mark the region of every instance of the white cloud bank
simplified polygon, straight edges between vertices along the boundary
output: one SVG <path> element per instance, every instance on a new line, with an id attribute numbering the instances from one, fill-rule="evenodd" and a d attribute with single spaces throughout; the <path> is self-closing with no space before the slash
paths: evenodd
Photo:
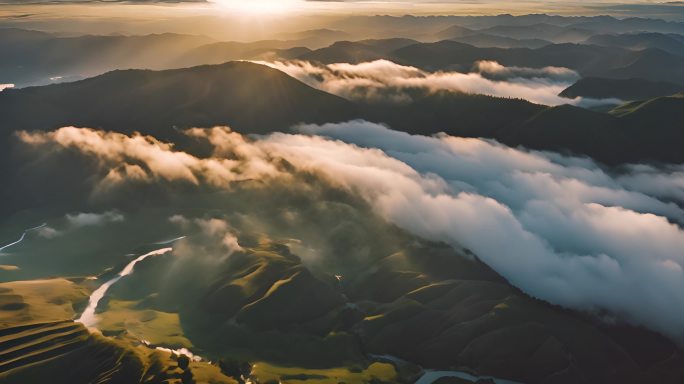
<path id="1" fill-rule="evenodd" d="M 20 140 L 32 146 L 56 145 L 62 148 L 76 150 L 86 155 L 96 157 L 101 168 L 106 170 L 106 175 L 95 185 L 95 193 L 108 193 L 120 185 L 132 181 L 142 183 L 165 182 L 183 182 L 195 185 L 206 184 L 213 186 L 224 186 L 234 181 L 265 177 L 276 172 L 273 165 L 262 159 L 265 155 L 261 153 L 243 152 L 249 147 L 242 136 L 229 130 L 221 129 L 206 130 L 196 129 L 187 131 L 188 136 L 209 137 L 215 142 L 223 144 L 216 146 L 217 156 L 206 159 L 199 158 L 173 148 L 172 144 L 162 142 L 153 137 L 136 134 L 129 136 L 120 133 L 99 131 L 87 128 L 64 127 L 52 132 L 42 133 L 30 133 L 23 131 L 17 133 Z"/>
<path id="2" fill-rule="evenodd" d="M 484 140 L 456 138 L 444 135 L 435 137 L 413 136 L 366 122 L 299 127 L 305 133 L 323 135 L 373 149 L 362 149 L 330 140 L 281 135 L 268 137 L 283 151 L 297 151 L 301 166 L 314 166 L 321 172 L 361 193 L 383 217 L 420 236 L 468 248 L 514 284 L 533 296 L 571 308 L 593 311 L 608 311 L 620 318 L 646 325 L 683 341 L 684 333 L 680 325 L 684 319 L 684 230 L 669 220 L 684 221 L 684 212 L 677 205 L 660 200 L 657 196 L 672 196 L 677 188 L 681 195 L 682 170 L 661 172 L 657 175 L 662 183 L 656 191 L 651 184 L 641 184 L 634 181 L 644 177 L 654 177 L 655 169 L 649 168 L 645 174 L 635 167 L 627 177 L 612 177 L 590 161 L 537 152 L 527 153 Z"/>
<path id="3" fill-rule="evenodd" d="M 106 224 L 106 223 L 123 222 L 125 218 L 123 214 L 115 211 L 108 211 L 101 213 L 85 213 L 67 214 L 66 218 L 69 224 L 73 227 L 77 227 L 96 226 Z"/>
<path id="4" fill-rule="evenodd" d="M 411 101 L 411 96 L 406 90 L 419 89 L 430 92 L 447 91 L 525 99 L 538 104 L 555 105 L 570 104 L 584 106 L 607 104 L 618 104 L 622 101 L 615 99 L 590 99 L 578 97 L 573 99 L 557 96 L 565 89 L 579 79 L 579 75 L 570 69 L 555 67 L 536 68 L 506 67 L 494 61 L 479 61 L 471 73 L 449 72 L 427 72 L 411 66 L 403 66 L 387 60 L 378 60 L 357 64 L 339 63 L 324 65 L 301 61 L 257 62 L 282 71 L 315 88 L 350 99 L 388 100 L 398 102 Z"/>
<path id="5" fill-rule="evenodd" d="M 220 166 L 230 166 L 231 181 L 256 176 L 265 181 L 293 176 L 287 169 L 277 167 L 281 159 L 296 170 L 316 173 L 333 185 L 353 191 L 370 203 L 376 213 L 399 226 L 424 238 L 446 242 L 456 247 L 466 247 L 515 285 L 530 295 L 570 308 L 611 314 L 620 319 L 648 326 L 684 343 L 684 232 L 679 223 L 684 222 L 684 211 L 670 200 L 682 200 L 684 180 L 684 167 L 676 166 L 661 169 L 643 166 L 627 167 L 627 172 L 619 175 L 608 173 L 589 160 L 541 152 L 524 152 L 489 141 L 439 135 L 434 137 L 414 136 L 361 120 L 340 124 L 298 126 L 303 135 L 277 133 L 250 141 L 226 128 L 196 129 L 189 133 L 212 143 L 216 151 L 210 158 L 199 159 L 157 142 L 159 159 L 147 159 L 148 173 L 153 175 L 161 160 L 190 156 L 192 164 L 210 161 Z M 72 146 L 88 155 L 106 159 L 120 143 L 131 138 L 120 134 L 96 135 L 102 140 L 98 146 L 85 145 L 95 131 L 64 128 L 70 130 L 71 141 L 60 140 L 60 132 L 25 134 L 21 137 L 38 145 Z M 216 171 L 202 166 L 189 168 L 195 180 L 213 180 L 198 173 Z M 119 164 L 102 161 L 104 173 Z"/>
<path id="6" fill-rule="evenodd" d="M 200 244 L 219 244 L 225 252 L 226 256 L 243 249 L 239 244 L 238 238 L 233 232 L 232 228 L 226 220 L 217 218 L 198 218 L 190 219 L 180 215 L 175 215 L 169 218 L 170 222 L 180 226 L 183 230 L 197 232 L 196 236 L 199 238 L 196 242 Z"/>

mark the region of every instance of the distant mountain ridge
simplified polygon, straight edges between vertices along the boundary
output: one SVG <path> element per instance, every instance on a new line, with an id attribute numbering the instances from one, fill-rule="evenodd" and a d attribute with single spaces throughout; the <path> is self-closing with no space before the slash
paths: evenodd
<path id="1" fill-rule="evenodd" d="M 637 78 L 627 79 L 613 79 L 593 77 L 589 77 L 581 79 L 560 93 L 560 96 L 571 98 L 579 97 L 594 98 L 598 99 L 605 98 L 617 98 L 621 100 L 630 101 L 647 99 L 674 94 L 684 89 L 684 86 L 672 83 L 665 82 L 651 81 Z"/>
<path id="2" fill-rule="evenodd" d="M 354 63 L 383 59 L 432 71 L 443 70 L 469 71 L 477 61 L 486 60 L 496 61 L 506 66 L 516 66 L 538 68 L 549 66 L 566 67 L 575 70 L 585 77 L 599 77 L 619 79 L 641 78 L 646 80 L 684 84 L 684 57 L 655 48 L 648 48 L 641 51 L 618 47 L 580 44 L 546 44 L 542 41 L 531 41 L 508 39 L 494 36 L 476 35 L 469 35 L 464 37 L 430 43 L 415 42 L 409 45 L 410 40 L 402 40 L 405 44 L 369 46 L 362 41 L 356 42 L 347 41 L 339 42 L 327 47 L 305 53 L 297 58 L 301 60 L 315 61 L 328 64 L 341 62 Z M 474 39 L 473 44 L 465 43 L 470 39 Z M 509 48 L 496 47 L 502 45 L 512 46 Z M 538 48 L 528 48 L 530 44 Z M 378 40 L 384 42 L 390 40 Z"/>
<path id="3" fill-rule="evenodd" d="M 206 64 L 218 64 L 233 60 L 284 60 L 299 59 L 326 63 L 341 62 L 355 63 L 379 59 L 386 59 L 431 70 L 469 70 L 474 62 L 481 60 L 494 60 L 506 65 L 536 67 L 551 66 L 568 67 L 585 76 L 625 79 L 634 78 L 684 84 L 684 28 L 680 34 L 673 32 L 629 32 L 624 34 L 575 28 L 570 20 L 537 16 L 527 18 L 497 17 L 499 24 L 490 25 L 486 18 L 468 26 L 450 24 L 443 29 L 439 22 L 417 39 L 407 38 L 401 33 L 380 38 L 357 38 L 358 34 L 330 29 L 306 31 L 289 34 L 286 40 L 267 40 L 248 42 L 217 41 L 204 36 L 165 34 L 134 36 L 119 35 L 62 37 L 42 32 L 17 29 L 0 29 L 0 83 L 15 84 L 19 87 L 45 84 L 95 76 L 115 69 L 168 69 Z M 373 18 L 379 23 L 390 20 L 399 25 L 424 24 L 422 18 Z M 600 19 L 590 18 L 583 21 Z"/>
<path id="4" fill-rule="evenodd" d="M 0 27 L 0 83 L 10 83 L 18 86 L 39 85 L 94 76 L 116 69 L 168 69 L 206 64 L 218 64 L 233 60 L 280 60 L 297 59 L 329 62 L 354 62 L 382 58 L 436 69 L 469 68 L 473 61 L 484 59 L 496 60 L 508 65 L 544 66 L 552 65 L 572 68 L 587 76 L 627 79 L 633 77 L 684 84 L 684 24 L 652 19 L 617 19 L 610 17 L 562 17 L 543 15 L 519 16 L 504 15 L 480 17 L 397 17 L 387 16 L 347 18 L 321 28 L 279 35 L 276 39 L 246 42 L 220 41 L 205 36 L 168 33 L 136 36 L 116 35 L 64 37 L 44 32 Z M 441 40 L 452 40 L 479 48 L 474 50 L 447 44 Z M 419 57 L 432 51 L 437 57 Z M 372 31 L 384 31 L 380 36 Z"/>
<path id="5" fill-rule="evenodd" d="M 627 33 L 629 34 L 609 35 L 604 34 L 598 35 L 593 35 L 582 43 L 587 44 L 604 46 L 621 47 L 636 50 L 641 50 L 649 48 L 654 48 L 662 50 L 675 55 L 684 55 L 684 35 L 674 34 L 648 33 Z"/>
<path id="6" fill-rule="evenodd" d="M 353 102 L 312 88 L 274 69 L 247 62 L 232 62 L 226 64 L 156 72 L 141 70 L 116 71 L 84 81 L 39 87 L 6 90 L 0 93 L 0 130 L 5 138 L 16 130 L 47 130 L 69 125 L 96 127 L 125 132 L 141 131 L 162 137 L 178 137 L 177 129 L 195 126 L 229 125 L 243 133 L 264 133 L 287 130 L 296 123 L 323 123 L 361 119 L 388 124 L 392 128 L 412 133 L 431 134 L 442 132 L 457 136 L 494 138 L 506 144 L 586 155 L 610 164 L 645 161 L 684 162 L 684 154 L 679 147 L 682 121 L 676 119 L 684 108 L 684 99 L 677 97 L 655 99 L 636 108 L 619 108 L 611 114 L 599 113 L 572 106 L 547 107 L 520 100 L 447 92 L 426 95 L 406 104 Z"/>

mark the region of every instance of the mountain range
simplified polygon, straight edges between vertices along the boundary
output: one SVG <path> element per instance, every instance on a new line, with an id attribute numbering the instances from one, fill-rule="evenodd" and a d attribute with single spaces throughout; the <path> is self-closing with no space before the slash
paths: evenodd
<path id="1" fill-rule="evenodd" d="M 574 29 L 561 31 L 564 27 L 542 23 L 517 25 L 500 25 L 474 30 L 456 25 L 437 32 L 435 38 L 425 37 L 421 39 L 394 37 L 378 39 L 355 39 L 353 34 L 328 29 L 307 31 L 288 35 L 291 39 L 244 42 L 217 41 L 203 36 L 164 34 L 137 36 L 85 36 L 65 37 L 43 32 L 8 28 L 0 29 L 0 48 L 5 53 L 0 60 L 0 82 L 19 86 L 40 85 L 89 77 L 117 69 L 167 69 L 208 64 L 218 64 L 233 60 L 308 60 L 329 63 L 339 62 L 354 63 L 379 59 L 386 59 L 431 70 L 444 69 L 469 70 L 474 62 L 481 60 L 495 60 L 504 65 L 533 67 L 554 66 L 571 68 L 586 76 L 626 79 L 635 78 L 684 84 L 684 65 L 683 35 L 659 32 L 612 34 L 590 33 L 576 38 L 552 39 L 552 32 L 577 33 Z"/>
<path id="2" fill-rule="evenodd" d="M 247 133 L 262 133 L 286 130 L 297 123 L 318 123 L 363 119 L 384 123 L 395 129 L 412 133 L 431 134 L 442 132 L 460 136 L 493 138 L 510 145 L 520 145 L 534 149 L 561 151 L 589 156 L 609 164 L 644 161 L 683 162 L 684 158 L 677 146 L 681 133 L 678 120 L 663 121 L 662 116 L 676 116 L 683 103 L 679 97 L 660 98 L 644 103 L 635 110 L 619 108 L 620 113 L 602 113 L 571 106 L 548 107 L 518 100 L 450 92 L 427 94 L 407 103 L 378 103 L 347 100 L 312 88 L 275 69 L 247 62 L 232 62 L 226 64 L 165 71 L 133 70 L 117 71 L 78 82 L 20 89 L 9 89 L 0 93 L 0 126 L 6 135 L 15 130 L 52 129 L 67 125 L 98 127 L 125 132 L 138 131 L 163 137 L 174 137 L 175 129 L 196 126 L 230 125 L 236 130 Z"/>
<path id="3" fill-rule="evenodd" d="M 683 282 L 684 186 L 684 22 L 640 18 L 534 15 L 455 16 L 325 15 L 298 18 L 249 16 L 235 25 L 226 25 L 228 4 L 192 4 L 192 16 L 180 17 L 187 4 L 164 4 L 165 20 L 148 23 L 144 13 L 130 29 L 153 34 L 86 34 L 30 30 L 35 14 L 13 16 L 0 27 L 0 333 L 0 383 L 197 384 L 631 384 L 684 382 Z M 120 19 L 108 16 L 87 30 L 126 29 Z M 69 9 L 134 7 L 138 4 L 68 4 Z M 356 7 L 357 2 L 318 3 L 314 7 Z M 84 18 L 73 18 L 73 30 L 92 22 Z M 48 12 L 62 5 L 25 5 Z M 208 6 L 218 17 L 196 16 Z M 241 27 L 259 37 L 243 41 Z"/>

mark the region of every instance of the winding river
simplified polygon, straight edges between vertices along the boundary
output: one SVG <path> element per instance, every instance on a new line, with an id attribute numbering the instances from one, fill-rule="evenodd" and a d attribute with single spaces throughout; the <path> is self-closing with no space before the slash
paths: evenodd
<path id="1" fill-rule="evenodd" d="M 140 262 L 149 257 L 162 255 L 172 251 L 173 247 L 166 247 L 149 252 L 138 257 L 129 263 L 114 277 L 103 284 L 91 294 L 88 305 L 81 315 L 76 321 L 81 323 L 88 327 L 93 327 L 97 322 L 95 312 L 99 303 L 110 288 L 122 278 L 133 273 L 135 265 Z M 455 377 L 460 378 L 474 382 L 480 379 L 491 379 L 497 384 L 522 384 L 518 382 L 485 376 L 481 377 L 475 376 L 466 372 L 458 371 L 449 371 L 425 370 L 421 377 L 414 384 L 431 384 L 440 378 L 445 377 Z M 157 349 L 177 354 L 183 354 L 188 356 L 194 361 L 202 361 L 201 357 L 193 354 L 187 349 L 174 350 L 161 347 L 155 347 Z M 397 363 L 405 363 L 401 359 L 388 355 L 370 355 L 376 359 L 390 361 Z M 40 228 L 47 224 L 26 230 L 20 239 L 16 242 L 0 248 L 0 250 L 22 241 L 27 232 L 33 230 Z M 183 238 L 185 236 L 162 242 L 155 244 L 165 244 L 172 243 Z M 143 340 L 144 344 L 149 345 L 149 343 Z"/>
<path id="2" fill-rule="evenodd" d="M 459 371 L 446 371 L 430 370 L 426 370 L 423 374 L 414 384 L 432 384 L 437 380 L 444 377 L 454 377 L 474 382 L 481 379 L 489 379 L 493 380 L 497 384 L 523 384 L 518 382 L 498 378 L 487 376 L 482 376 L 478 377 L 465 372 Z"/>
<path id="3" fill-rule="evenodd" d="M 18 240 L 6 245 L 0 247 L 0 252 L 1 252 L 7 248 L 11 247 L 20 243 L 24 240 L 27 234 L 32 231 L 40 229 L 47 226 L 47 223 L 44 223 L 39 226 L 31 228 L 24 230 L 24 231 L 21 236 Z"/>
<path id="4" fill-rule="evenodd" d="M 145 254 L 138 257 L 125 266 L 117 275 L 103 284 L 91 294 L 88 305 L 82 314 L 76 321 L 84 324 L 85 326 L 90 327 L 94 326 L 97 322 L 95 312 L 99 303 L 110 287 L 120 280 L 123 277 L 129 275 L 133 272 L 135 265 L 139 262 L 149 257 L 166 254 L 174 249 L 170 247 L 166 247 Z"/>
<path id="5" fill-rule="evenodd" d="M 173 247 L 166 247 L 149 252 L 138 257 L 129 263 L 114 277 L 103 284 L 90 295 L 88 305 L 81 315 L 76 321 L 81 323 L 88 327 L 94 327 L 97 323 L 97 319 L 95 312 L 101 300 L 110 288 L 122 278 L 133 273 L 136 264 L 149 257 L 162 255 L 172 251 Z M 153 346 L 145 340 L 141 340 L 141 342 L 151 348 L 167 352 L 178 355 L 186 355 L 193 361 L 203 361 L 202 357 L 194 354 L 189 350 L 185 348 L 177 349 L 173 349 L 157 346 Z M 173 243 L 186 237 L 182 236 L 177 238 L 156 243 L 157 245 Z"/>
<path id="6" fill-rule="evenodd" d="M 101 300 L 110 288 L 122 278 L 133 273 L 136 264 L 149 257 L 162 255 L 172 251 L 173 247 L 167 247 L 158 249 L 142 255 L 133 260 L 129 263 L 114 277 L 103 284 L 90 295 L 88 305 L 81 315 L 76 321 L 81 323 L 88 327 L 94 327 L 97 323 L 97 319 L 95 312 Z M 202 357 L 194 354 L 186 348 L 176 349 L 172 349 L 159 346 L 153 346 L 145 340 L 141 340 L 141 342 L 151 348 L 164 351 L 178 355 L 186 355 L 193 361 L 203 361 Z M 174 243 L 179 240 L 183 239 L 187 236 L 181 236 L 173 239 L 155 243 L 158 245 L 164 245 Z"/>
<path id="7" fill-rule="evenodd" d="M 491 379 L 497 384 L 524 384 L 519 382 L 488 376 L 476 376 L 464 371 L 429 370 L 424 370 L 414 384 L 431 384 L 443 377 L 454 377 L 470 381 L 474 383 L 479 380 L 484 379 Z M 378 360 L 392 363 L 396 365 L 411 364 L 411 363 L 392 355 L 383 355 L 371 354 L 370 356 Z"/>

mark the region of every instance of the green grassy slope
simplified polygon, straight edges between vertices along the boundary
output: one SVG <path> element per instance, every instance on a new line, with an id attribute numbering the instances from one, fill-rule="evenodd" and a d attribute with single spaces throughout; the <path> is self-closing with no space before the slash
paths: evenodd
<path id="1" fill-rule="evenodd" d="M 20 326 L 3 329 L 0 341 L 0 381 L 10 383 L 19 383 L 40 382 L 48 378 L 55 383 L 133 383 L 140 382 L 146 372 L 146 368 L 142 360 L 137 354 L 123 346 L 98 336 L 92 335 L 80 324 L 68 321 L 57 323 L 45 323 L 28 326 Z"/>

